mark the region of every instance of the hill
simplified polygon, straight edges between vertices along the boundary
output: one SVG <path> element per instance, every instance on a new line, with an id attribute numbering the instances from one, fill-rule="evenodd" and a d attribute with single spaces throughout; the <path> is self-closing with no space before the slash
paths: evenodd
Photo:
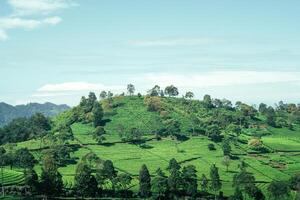
<path id="1" fill-rule="evenodd" d="M 36 113 L 41 113 L 45 115 L 46 116 L 54 116 L 66 110 L 70 109 L 70 107 L 66 105 L 58 105 L 51 103 L 46 103 L 42 104 L 36 103 L 30 103 L 26 105 L 20 105 L 14 106 L 1 102 L 0 105 L 0 126 L 2 126 L 10 122 L 11 121 L 16 118 L 25 117 L 30 117 Z"/>
<path id="2" fill-rule="evenodd" d="M 269 193 L 269 185 L 277 181 L 289 181 L 295 174 L 299 173 L 300 160 L 298 155 L 300 151 L 300 128 L 298 118 L 298 108 L 288 104 L 280 104 L 281 107 L 273 108 L 262 105 L 258 109 L 243 103 L 239 102 L 234 107 L 229 100 L 211 99 L 208 95 L 202 100 L 194 100 L 187 98 L 182 98 L 151 96 L 120 96 L 105 98 L 100 101 L 101 107 L 97 110 L 98 103 L 92 93 L 88 98 L 82 98 L 81 104 L 52 118 L 52 131 L 45 136 L 13 144 L 2 145 L 9 152 L 14 152 L 27 147 L 37 161 L 34 165 L 35 170 L 40 176 L 44 156 L 53 153 L 64 182 L 67 186 L 73 186 L 77 167 L 79 163 L 86 163 L 101 183 L 102 195 L 110 198 L 113 181 L 108 178 L 104 180 L 98 176 L 107 161 L 111 160 L 119 178 L 128 175 L 133 179 L 126 185 L 117 187 L 132 191 L 137 195 L 139 188 L 139 173 L 142 165 L 145 164 L 149 170 L 152 180 L 156 178 L 158 167 L 162 170 L 166 177 L 171 177 L 170 160 L 175 159 L 180 167 L 179 174 L 184 174 L 187 169 L 191 170 L 190 166 L 194 166 L 197 186 L 199 192 L 197 195 L 213 200 L 214 191 L 211 187 L 203 188 L 203 176 L 207 177 L 209 187 L 211 180 L 211 168 L 215 165 L 218 169 L 221 186 L 220 190 L 227 197 L 234 194 L 235 190 L 234 182 L 245 170 L 253 179 L 250 185 L 253 193 L 243 190 L 242 192 L 248 195 L 259 195 L 260 190 L 267 197 Z M 4 182 L 5 186 L 20 180 L 20 186 L 24 181 L 20 175 L 22 170 L 19 166 L 15 166 L 11 169 L 7 166 L 4 172 L 6 177 L 19 177 L 10 182 Z M 182 195 L 184 185 L 181 184 L 178 195 Z M 72 188 L 68 194 L 76 195 Z M 101 117 L 101 121 L 97 123 L 96 117 Z M 113 195 L 126 195 L 122 193 Z M 95 116 L 97 112 L 100 116 Z M 244 166 L 243 171 L 240 166 Z M 112 179 L 116 181 L 120 179 Z"/>

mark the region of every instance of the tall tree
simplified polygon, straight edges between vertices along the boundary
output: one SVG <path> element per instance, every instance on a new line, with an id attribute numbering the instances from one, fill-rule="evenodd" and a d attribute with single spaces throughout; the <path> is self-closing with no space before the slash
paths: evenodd
<path id="1" fill-rule="evenodd" d="M 107 96 L 107 92 L 105 91 L 101 91 L 100 95 L 100 99 L 105 99 Z"/>
<path id="2" fill-rule="evenodd" d="M 222 143 L 222 148 L 224 156 L 229 156 L 231 152 L 231 150 L 230 141 L 227 139 L 225 139 Z"/>
<path id="3" fill-rule="evenodd" d="M 194 97 L 194 93 L 189 91 L 187 92 L 186 93 L 184 97 L 190 99 L 192 99 Z"/>
<path id="4" fill-rule="evenodd" d="M 104 161 L 103 165 L 99 166 L 99 167 L 96 172 L 96 175 L 98 183 L 101 184 L 106 183 L 104 182 L 109 181 L 112 186 L 112 190 L 115 191 L 115 180 L 117 176 L 117 171 L 116 171 L 112 161 L 111 160 L 107 160 L 105 161 Z"/>
<path id="5" fill-rule="evenodd" d="M 182 184 L 181 172 L 180 172 L 178 168 L 175 167 L 170 169 L 170 174 L 168 178 L 168 185 L 170 192 L 173 196 L 172 198 L 175 198 L 176 196 L 179 192 L 181 188 Z"/>
<path id="6" fill-rule="evenodd" d="M 132 84 L 128 84 L 127 87 L 127 91 L 130 96 L 132 96 L 134 94 L 135 90 L 135 86 Z"/>
<path id="7" fill-rule="evenodd" d="M 146 165 L 142 165 L 142 166 L 139 173 L 139 193 L 141 197 L 145 198 L 150 196 L 151 194 L 151 179 L 150 174 Z"/>
<path id="8" fill-rule="evenodd" d="M 160 90 L 161 92 L 160 87 L 161 86 L 155 85 L 154 87 L 147 92 L 150 96 L 159 96 L 160 94 Z"/>
<path id="9" fill-rule="evenodd" d="M 61 196 L 63 188 L 63 186 L 62 175 L 58 172 L 56 162 L 52 155 L 50 154 L 48 154 L 44 157 L 42 170 L 40 184 L 41 193 L 47 196 Z"/>
<path id="10" fill-rule="evenodd" d="M 260 103 L 259 108 L 260 109 L 258 109 L 260 113 L 265 114 L 266 113 L 268 109 L 267 110 L 267 105 L 263 103 Z"/>
<path id="11" fill-rule="evenodd" d="M 210 177 L 211 181 L 210 184 L 210 188 L 213 190 L 215 195 L 215 199 L 217 199 L 217 193 L 221 188 L 222 185 L 219 174 L 218 169 L 215 165 L 216 164 L 213 164 L 210 169 Z"/>
<path id="12" fill-rule="evenodd" d="M 173 170 L 179 170 L 181 168 L 176 159 L 174 158 L 172 158 L 169 162 L 168 168 L 167 169 L 171 172 Z"/>
<path id="13" fill-rule="evenodd" d="M 177 96 L 178 96 L 179 93 L 178 88 L 172 85 L 168 86 L 165 88 L 165 89 L 164 93 L 170 97 Z"/>
<path id="14" fill-rule="evenodd" d="M 274 127 L 276 126 L 275 120 L 276 122 L 276 114 L 274 108 L 273 108 L 270 106 L 269 106 L 266 113 L 267 120 L 267 124 Z"/>
<path id="15" fill-rule="evenodd" d="M 228 170 L 231 160 L 229 156 L 224 156 L 223 161 L 222 159 L 222 163 L 226 168 L 226 172 L 228 172 Z"/>
<path id="16" fill-rule="evenodd" d="M 204 175 L 206 174 L 202 174 L 202 176 L 200 180 L 201 191 L 203 192 L 207 192 L 208 186 L 208 180 L 206 176 Z"/>
<path id="17" fill-rule="evenodd" d="M 93 122 L 95 127 L 101 126 L 103 115 L 103 109 L 101 105 L 99 104 L 101 103 L 95 102 L 94 101 L 94 105 L 92 110 L 93 116 Z"/>
<path id="18" fill-rule="evenodd" d="M 206 108 L 208 108 L 208 109 L 213 107 L 212 99 L 210 95 L 205 95 L 203 98 L 203 103 Z"/>
<path id="19" fill-rule="evenodd" d="M 190 165 L 183 167 L 182 173 L 183 191 L 184 191 L 186 195 L 194 197 L 197 193 L 197 189 L 198 185 L 197 180 L 197 172 L 195 166 L 191 165 Z"/>
<path id="20" fill-rule="evenodd" d="M 155 199 L 161 200 L 166 199 L 166 195 L 168 191 L 168 180 L 164 173 L 163 172 L 159 167 L 156 172 L 156 176 L 154 178 L 151 183 L 151 191 Z"/>
<path id="21" fill-rule="evenodd" d="M 39 183 L 38 180 L 38 176 L 34 169 L 30 168 L 31 169 L 26 169 L 24 172 L 24 185 L 27 186 L 30 190 L 30 192 L 34 192 L 38 190 Z"/>
<path id="22" fill-rule="evenodd" d="M 74 180 L 74 189 L 76 194 L 81 197 L 95 197 L 98 192 L 98 184 L 95 178 L 92 174 L 92 170 L 91 169 L 87 164 L 83 163 L 79 163 L 77 166 L 75 175 Z"/>

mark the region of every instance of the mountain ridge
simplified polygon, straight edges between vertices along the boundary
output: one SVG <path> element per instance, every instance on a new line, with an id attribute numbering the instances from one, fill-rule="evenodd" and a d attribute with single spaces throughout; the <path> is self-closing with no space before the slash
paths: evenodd
<path id="1" fill-rule="evenodd" d="M 30 117 L 34 114 L 37 113 L 41 113 L 48 117 L 57 115 L 58 114 L 71 108 L 71 107 L 65 104 L 62 104 L 58 105 L 50 102 L 46 102 L 42 104 L 38 103 L 31 103 L 18 105 L 14 106 L 4 102 L 0 102 L 0 126 L 2 126 L 8 123 L 14 119 L 16 118 L 23 117 Z"/>

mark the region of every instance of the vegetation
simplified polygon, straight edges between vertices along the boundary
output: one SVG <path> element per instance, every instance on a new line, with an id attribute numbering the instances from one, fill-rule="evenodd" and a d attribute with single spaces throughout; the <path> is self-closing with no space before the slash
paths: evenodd
<path id="1" fill-rule="evenodd" d="M 97 197 L 112 198 L 148 198 L 159 199 L 192 198 L 215 199 L 297 199 L 300 195 L 300 183 L 299 172 L 300 160 L 298 154 L 300 150 L 300 106 L 281 102 L 274 108 L 261 103 L 258 108 L 239 102 L 234 105 L 228 100 L 214 99 L 206 94 L 202 100 L 194 100 L 193 92 L 186 92 L 182 98 L 178 97 L 179 89 L 172 85 L 163 89 L 156 85 L 144 96 L 135 94 L 135 86 L 130 83 L 127 87 L 127 94 L 114 95 L 109 91 L 102 91 L 99 95 L 101 100 L 98 100 L 96 94 L 91 92 L 87 97 L 82 97 L 79 105 L 53 118 L 48 118 L 41 114 L 36 114 L 28 118 L 16 119 L 0 129 L 1 145 L 0 149 L 1 185 L 3 195 L 24 196 L 42 195 L 53 197 L 62 197 L 91 198 Z"/>

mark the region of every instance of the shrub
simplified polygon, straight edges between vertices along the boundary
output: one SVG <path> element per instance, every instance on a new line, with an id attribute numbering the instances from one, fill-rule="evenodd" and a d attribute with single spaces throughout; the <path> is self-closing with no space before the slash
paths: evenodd
<path id="1" fill-rule="evenodd" d="M 154 111 L 152 112 L 159 111 L 160 111 L 162 106 L 161 103 L 161 98 L 156 96 L 150 97 L 152 96 L 148 96 L 144 98 L 144 102 L 147 106 L 148 111 Z"/>
<path id="2" fill-rule="evenodd" d="M 211 144 L 208 144 L 208 149 L 211 151 L 216 150 L 216 149 L 213 143 L 209 143 Z"/>

